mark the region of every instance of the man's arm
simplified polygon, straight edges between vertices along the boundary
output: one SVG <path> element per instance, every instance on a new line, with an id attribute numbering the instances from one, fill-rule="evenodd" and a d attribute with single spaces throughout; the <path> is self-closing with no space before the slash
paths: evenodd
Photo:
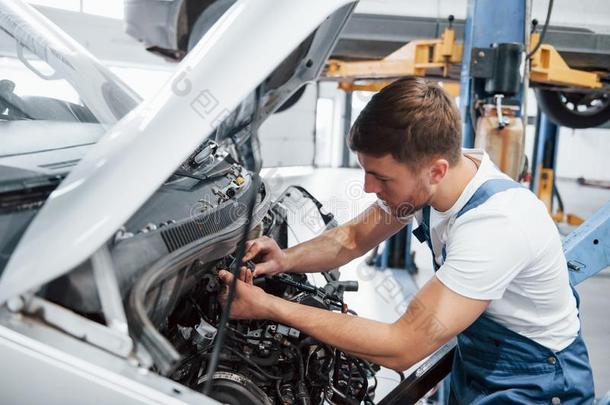
<path id="1" fill-rule="evenodd" d="M 272 274 L 279 272 L 316 272 L 325 271 L 341 266 L 362 255 L 404 227 L 406 223 L 387 213 L 375 203 L 349 222 L 327 231 L 312 239 L 282 251 L 277 246 L 273 240 L 264 237 L 249 242 L 244 261 L 254 259 L 259 263 L 255 270 L 255 275 Z"/>
<path id="2" fill-rule="evenodd" d="M 340 313 L 336 313 L 291 302 L 265 293 L 262 289 L 238 280 L 237 297 L 232 306 L 231 315 L 235 318 L 252 319 L 271 319 L 293 327 L 317 339 L 354 355 L 395 370 L 405 370 L 424 358 L 466 328 L 480 316 L 490 301 L 472 299 L 459 295 L 443 285 L 434 275 L 431 280 L 421 289 L 409 305 L 406 311 L 396 322 L 389 324 Z M 223 271 L 220 275 L 224 282 L 229 283 L 231 274 Z"/>

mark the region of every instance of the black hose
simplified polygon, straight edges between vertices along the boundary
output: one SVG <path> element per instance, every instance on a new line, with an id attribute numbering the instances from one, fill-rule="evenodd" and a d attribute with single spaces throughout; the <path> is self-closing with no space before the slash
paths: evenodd
<path id="1" fill-rule="evenodd" d="M 282 396 L 280 388 L 281 380 L 277 380 L 276 383 L 276 387 L 275 385 L 277 397 L 279 401 L 282 401 Z"/>
<path id="2" fill-rule="evenodd" d="M 216 336 L 216 341 L 212 355 L 206 373 L 206 382 L 202 393 L 209 396 L 213 383 L 212 379 L 217 367 L 220 354 L 227 328 L 232 302 L 235 297 L 237 282 L 246 248 L 246 243 L 250 229 L 251 222 L 258 194 L 260 182 L 259 175 L 254 172 L 252 176 L 251 193 L 250 199 L 248 203 L 247 218 L 243 228 L 243 232 L 237 250 L 236 259 L 233 264 L 231 271 L 233 278 L 225 305 L 218 328 Z"/>
<path id="3" fill-rule="evenodd" d="M 556 198 L 559 206 L 559 211 L 564 212 L 565 212 L 564 207 L 563 201 L 560 195 L 559 191 L 555 182 L 555 180 L 553 180 L 553 187 L 552 191 Z"/>
<path id="4" fill-rule="evenodd" d="M 299 373 L 299 377 L 300 381 L 304 381 L 305 379 L 305 371 L 303 358 L 301 353 L 299 349 L 298 348 L 294 348 L 297 357 Z"/>
<path id="5" fill-rule="evenodd" d="M 365 363 L 367 367 L 372 372 L 372 376 L 374 380 L 374 388 L 371 390 L 375 391 L 378 385 L 378 381 L 374 371 L 371 370 L 370 364 L 363 360 L 355 359 L 354 363 L 360 372 L 361 376 L 367 384 L 364 392 L 365 396 L 364 400 L 366 404 L 374 404 L 368 392 L 369 391 L 367 374 L 364 365 Z"/>
<path id="6" fill-rule="evenodd" d="M 541 32 L 541 34 L 538 42 L 533 50 L 527 54 L 527 59 L 531 58 L 538 50 L 542 44 L 549 24 L 554 0 L 549 0 L 549 5 L 547 10 L 547 14 L 544 26 Z"/>
<path id="7" fill-rule="evenodd" d="M 257 364 L 253 361 L 242 354 L 238 351 L 230 347 L 227 347 L 231 353 L 232 353 L 253 367 L 263 376 L 267 379 L 272 380 L 281 380 L 285 377 L 283 376 L 277 376 L 269 374 L 265 371 Z"/>

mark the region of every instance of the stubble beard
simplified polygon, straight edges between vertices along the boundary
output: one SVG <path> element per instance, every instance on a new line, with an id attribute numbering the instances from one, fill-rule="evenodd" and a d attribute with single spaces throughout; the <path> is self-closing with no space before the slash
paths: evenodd
<path id="1" fill-rule="evenodd" d="M 402 218 L 412 215 L 426 206 L 430 205 L 431 195 L 430 190 L 426 187 L 422 181 L 419 181 L 417 189 L 413 196 L 408 200 L 401 203 L 397 206 L 391 208 L 395 216 Z"/>

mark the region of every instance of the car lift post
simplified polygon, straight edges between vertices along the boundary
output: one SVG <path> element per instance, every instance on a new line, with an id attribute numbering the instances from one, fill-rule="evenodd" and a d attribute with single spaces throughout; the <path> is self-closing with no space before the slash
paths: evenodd
<path id="1" fill-rule="evenodd" d="M 539 110 L 536 122 L 536 128 L 531 167 L 531 174 L 530 189 L 540 197 L 552 213 L 553 187 L 554 182 L 553 173 L 556 164 L 559 128 L 548 116 Z"/>
<path id="2" fill-rule="evenodd" d="M 474 147 L 474 129 L 477 122 L 472 122 L 472 115 L 473 104 L 478 100 L 483 100 L 490 96 L 485 91 L 484 79 L 474 78 L 471 73 L 471 65 L 473 49 L 478 48 L 487 48 L 496 43 L 515 43 L 524 44 L 526 49 L 528 48 L 526 42 L 529 38 L 529 18 L 530 0 L 516 0 L 503 1 L 501 8 L 496 0 L 469 0 L 467 7 L 467 16 L 464 34 L 464 48 L 460 80 L 460 109 L 462 121 L 463 137 L 463 146 L 469 148 Z M 522 92 L 517 98 L 522 101 L 523 96 Z"/>

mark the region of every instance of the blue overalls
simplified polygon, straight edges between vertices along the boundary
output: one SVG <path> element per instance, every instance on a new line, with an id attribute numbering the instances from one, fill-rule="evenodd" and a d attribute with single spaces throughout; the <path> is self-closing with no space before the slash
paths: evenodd
<path id="1" fill-rule="evenodd" d="M 568 347 L 557 353 L 526 337 L 512 331 L 483 314 L 457 337 L 457 345 L 452 368 L 449 399 L 449 404 L 592 404 L 594 399 L 593 379 L 586 347 L 580 333 Z M 518 183 L 507 179 L 491 179 L 482 184 L 462 209 L 458 212 L 457 217 L 482 204 L 493 195 L 511 188 L 522 187 Z M 430 236 L 430 206 L 422 208 L 423 219 L 421 224 L 413 233 L 422 242 L 426 241 L 432 251 L 432 244 Z M 433 251 L 433 259 L 435 271 L 440 267 L 436 262 Z M 578 307 L 579 299 L 576 290 L 572 287 Z M 442 251 L 443 261 L 447 257 L 444 246 Z"/>

